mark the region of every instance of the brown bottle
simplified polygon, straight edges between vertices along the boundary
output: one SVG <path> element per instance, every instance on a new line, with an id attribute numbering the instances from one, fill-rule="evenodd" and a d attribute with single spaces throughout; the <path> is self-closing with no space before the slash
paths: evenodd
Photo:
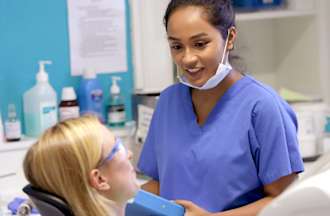
<path id="1" fill-rule="evenodd" d="M 60 121 L 63 121 L 68 119 L 77 118 L 80 116 L 79 113 L 79 107 L 76 95 L 74 90 L 73 87 L 64 87 L 62 90 L 62 92 L 61 101 L 59 105 L 59 109 Z"/>

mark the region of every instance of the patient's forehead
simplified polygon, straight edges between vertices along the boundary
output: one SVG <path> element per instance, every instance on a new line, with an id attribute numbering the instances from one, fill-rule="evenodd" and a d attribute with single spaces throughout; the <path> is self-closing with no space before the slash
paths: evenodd
<path id="1" fill-rule="evenodd" d="M 103 143 L 102 147 L 103 153 L 104 154 L 106 155 L 110 153 L 114 146 L 115 142 L 115 138 L 112 133 L 111 133 L 109 129 L 102 125 L 101 128 L 103 136 Z"/>

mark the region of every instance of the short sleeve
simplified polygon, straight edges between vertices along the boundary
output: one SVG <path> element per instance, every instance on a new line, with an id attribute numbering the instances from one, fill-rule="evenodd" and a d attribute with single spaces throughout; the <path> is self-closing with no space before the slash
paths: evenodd
<path id="1" fill-rule="evenodd" d="M 159 181 L 158 167 L 157 162 L 157 157 L 155 149 L 157 133 L 156 125 L 160 123 L 157 122 L 159 118 L 158 119 L 159 112 L 158 103 L 152 117 L 151 123 L 149 127 L 148 134 L 147 136 L 141 152 L 138 164 L 138 169 L 144 174 L 150 177 L 155 180 Z"/>
<path id="2" fill-rule="evenodd" d="M 297 122 L 296 117 L 293 111 L 285 101 L 280 101 L 282 99 L 266 98 L 263 100 L 257 102 L 252 115 L 252 121 L 254 137 L 252 145 L 255 150 L 254 155 L 258 171 L 258 175 L 261 181 L 264 185 L 269 184 L 284 176 L 286 176 L 295 172 L 303 172 L 303 164 L 298 145 L 297 132 Z"/>

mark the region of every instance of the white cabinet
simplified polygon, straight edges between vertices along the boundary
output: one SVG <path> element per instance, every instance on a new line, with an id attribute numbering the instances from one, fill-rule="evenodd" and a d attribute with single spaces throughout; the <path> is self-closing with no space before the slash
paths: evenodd
<path id="1" fill-rule="evenodd" d="M 270 85 L 278 90 L 282 87 L 284 87 L 313 96 L 324 99 L 326 102 L 330 102 L 330 90 L 329 86 L 330 78 L 329 54 L 330 44 L 330 26 L 329 22 L 330 0 L 288 0 L 289 7 L 273 11 L 266 11 L 242 14 L 237 15 L 238 38 L 235 53 L 241 56 L 246 66 L 246 70 L 258 79 Z"/>
<path id="2" fill-rule="evenodd" d="M 131 23 L 132 29 L 131 33 L 132 43 L 134 79 L 134 83 L 135 93 L 158 93 L 168 86 L 173 83 L 173 66 L 167 41 L 165 29 L 163 23 L 163 16 L 169 0 L 130 0 Z"/>
<path id="3" fill-rule="evenodd" d="M 0 187 L 1 185 L 0 195 L 19 193 L 26 182 L 23 173 L 23 160 L 28 149 L 36 140 L 31 138 L 25 138 L 18 142 L 12 142 L 0 143 Z"/>

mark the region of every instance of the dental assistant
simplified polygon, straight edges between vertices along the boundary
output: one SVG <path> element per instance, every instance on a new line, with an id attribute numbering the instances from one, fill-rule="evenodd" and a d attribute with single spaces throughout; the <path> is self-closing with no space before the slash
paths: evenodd
<path id="1" fill-rule="evenodd" d="M 297 178 L 297 174 L 303 171 L 303 163 L 298 149 L 296 116 L 287 103 L 273 90 L 255 79 L 236 70 L 230 64 L 230 51 L 233 50 L 236 36 L 235 16 L 230 0 L 171 0 L 163 17 L 172 57 L 177 66 L 180 83 L 174 84 L 162 92 L 155 110 L 138 166 L 141 171 L 152 178 L 143 188 L 171 200 L 175 200 L 186 208 L 186 216 L 201 215 L 230 216 L 257 215 L 260 210 Z"/>

